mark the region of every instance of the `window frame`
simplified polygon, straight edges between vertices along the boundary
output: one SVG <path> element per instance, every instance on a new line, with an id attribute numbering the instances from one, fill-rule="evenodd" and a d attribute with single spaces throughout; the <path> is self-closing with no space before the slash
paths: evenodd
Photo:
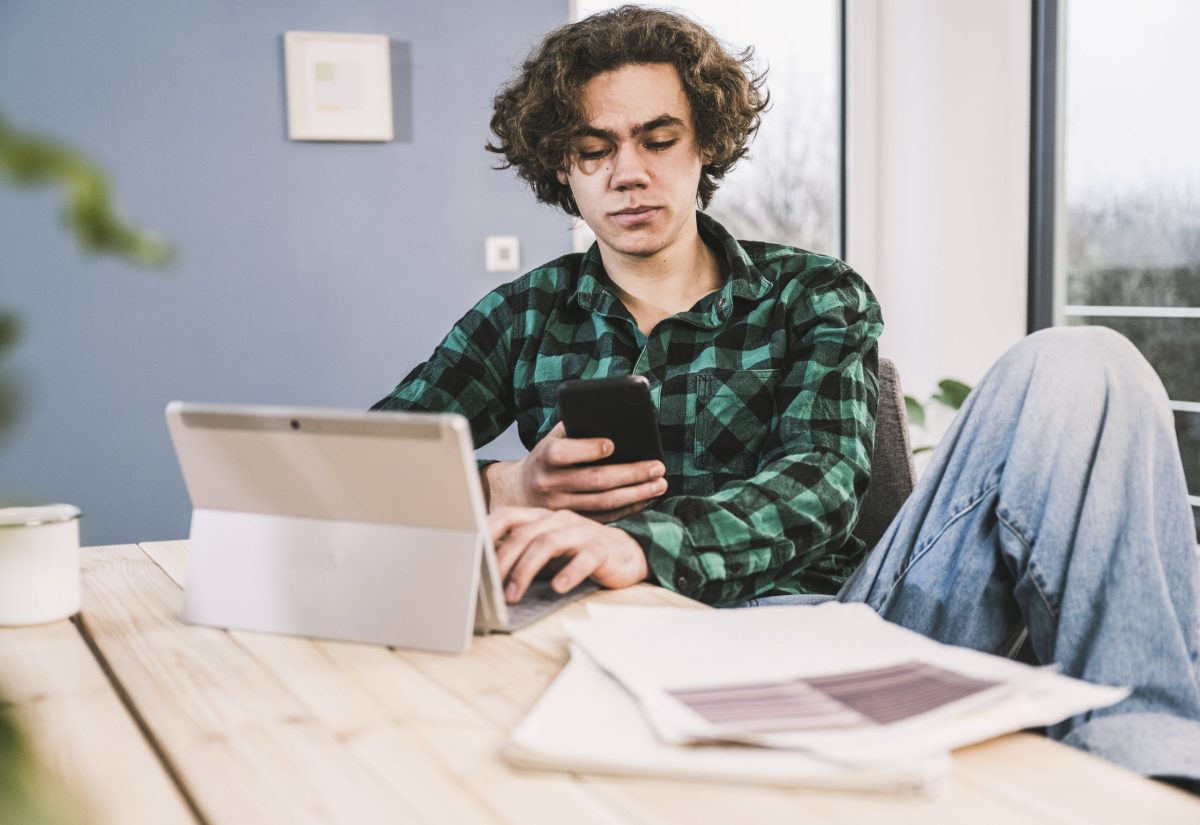
<path id="1" fill-rule="evenodd" d="M 1031 332 L 1057 325 L 1071 317 L 1116 318 L 1200 318 L 1200 307 L 1057 305 L 1057 296 L 1065 294 L 1067 262 L 1065 252 L 1065 220 L 1065 187 L 1063 183 L 1063 152 L 1062 103 L 1065 99 L 1062 38 L 1065 33 L 1065 0 L 1031 0 L 1032 23 L 1029 212 L 1029 229 L 1027 329 Z M 1168 404 L 1174 413 L 1200 414 L 1200 403 L 1171 399 Z M 1192 495 L 1187 496 L 1200 527 L 1200 495 Z"/>

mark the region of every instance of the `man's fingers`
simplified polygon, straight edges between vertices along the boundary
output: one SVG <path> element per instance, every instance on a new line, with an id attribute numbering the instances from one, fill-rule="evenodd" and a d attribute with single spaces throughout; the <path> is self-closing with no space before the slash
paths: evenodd
<path id="1" fill-rule="evenodd" d="M 561 528 L 568 519 L 577 517 L 568 511 L 538 510 L 540 517 L 526 520 L 518 524 L 514 524 L 506 534 L 502 534 L 495 546 L 500 577 L 502 581 L 509 577 L 513 568 L 527 551 L 531 543 L 544 533 Z"/>
<path id="2" fill-rule="evenodd" d="M 641 502 L 648 502 L 666 493 L 668 485 L 664 478 L 640 484 L 608 490 L 602 493 L 580 494 L 562 497 L 562 507 L 587 515 L 620 509 Z"/>
<path id="3" fill-rule="evenodd" d="M 556 593 L 563 594 L 573 589 L 592 575 L 600 565 L 600 558 L 590 553 L 577 553 L 554 577 L 551 583 L 552 588 Z"/>
<path id="4" fill-rule="evenodd" d="M 569 553 L 578 553 L 577 545 L 586 539 L 586 527 L 582 525 L 546 530 L 527 542 L 516 563 L 508 574 L 505 595 L 506 600 L 511 603 L 519 601 L 524 595 L 533 579 L 546 563 L 555 557 Z M 593 569 L 599 566 L 599 560 L 593 560 Z"/>
<path id="5" fill-rule="evenodd" d="M 558 468 L 597 461 L 611 454 L 613 450 L 613 442 L 606 438 L 595 438 L 577 439 L 562 437 L 545 443 L 544 452 L 545 464 L 552 468 Z"/>
<path id="6" fill-rule="evenodd" d="M 503 581 L 521 553 L 530 536 L 536 535 L 536 532 L 528 534 L 525 540 L 512 538 L 514 531 L 528 530 L 528 525 L 535 525 L 552 517 L 556 511 L 541 508 L 519 507 L 504 507 L 497 510 L 489 516 L 489 526 L 501 581 Z"/>
<path id="7" fill-rule="evenodd" d="M 506 572 L 505 600 L 511 603 L 519 601 L 526 593 L 534 577 L 552 560 L 561 557 L 567 559 L 566 565 L 555 573 L 551 586 L 560 592 L 573 586 L 590 575 L 603 585 L 610 587 L 624 587 L 646 579 L 649 570 L 641 544 L 621 530 L 607 527 L 569 511 L 557 511 L 544 518 L 516 526 L 511 530 L 502 546 L 505 555 L 501 565 Z"/>
<path id="8" fill-rule="evenodd" d="M 494 545 L 498 545 L 502 538 L 515 527 L 550 516 L 554 511 L 544 508 L 509 506 L 497 508 L 488 515 L 489 530 Z"/>
<path id="9" fill-rule="evenodd" d="M 654 460 L 623 464 L 604 465 L 576 468 L 555 473 L 557 486 L 561 489 L 576 492 L 606 491 L 655 480 L 665 476 L 665 467 L 662 462 Z"/>

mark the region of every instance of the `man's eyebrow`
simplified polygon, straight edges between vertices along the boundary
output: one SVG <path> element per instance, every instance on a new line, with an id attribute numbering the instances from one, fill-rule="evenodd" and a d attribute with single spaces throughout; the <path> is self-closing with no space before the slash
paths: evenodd
<path id="1" fill-rule="evenodd" d="M 684 122 L 679 118 L 668 114 L 664 114 L 637 126 L 632 129 L 632 134 L 635 136 L 641 132 L 648 132 L 663 128 L 675 126 L 683 126 Z"/>
<path id="2" fill-rule="evenodd" d="M 633 127 L 630 134 L 635 136 L 643 132 L 648 132 L 667 127 L 681 127 L 685 124 L 680 118 L 667 114 L 663 114 L 651 120 Z M 594 137 L 607 140 L 615 141 L 618 135 L 612 130 L 588 126 L 580 130 L 577 137 Z"/>

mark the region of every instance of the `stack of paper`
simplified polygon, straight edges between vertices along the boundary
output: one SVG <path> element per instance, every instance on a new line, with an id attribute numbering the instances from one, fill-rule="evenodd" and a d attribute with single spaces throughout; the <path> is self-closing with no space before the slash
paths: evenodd
<path id="1" fill-rule="evenodd" d="M 935 787 L 948 771 L 948 750 L 1023 728 L 1050 724 L 1087 710 L 1115 703 L 1129 694 L 1125 689 L 1096 686 L 997 657 L 940 644 L 882 620 L 865 605 L 831 604 L 724 611 L 693 611 L 670 608 L 591 606 L 589 620 L 567 623 L 573 641 L 572 660 L 513 734 L 506 756 L 520 765 L 553 769 L 819 787 L 922 791 Z"/>

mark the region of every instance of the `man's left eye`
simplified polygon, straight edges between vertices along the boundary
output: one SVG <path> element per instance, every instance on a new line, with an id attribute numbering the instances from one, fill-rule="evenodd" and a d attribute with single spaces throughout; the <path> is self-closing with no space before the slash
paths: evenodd
<path id="1" fill-rule="evenodd" d="M 645 145 L 653 151 L 664 151 L 677 143 L 677 139 L 663 141 L 649 142 Z"/>

